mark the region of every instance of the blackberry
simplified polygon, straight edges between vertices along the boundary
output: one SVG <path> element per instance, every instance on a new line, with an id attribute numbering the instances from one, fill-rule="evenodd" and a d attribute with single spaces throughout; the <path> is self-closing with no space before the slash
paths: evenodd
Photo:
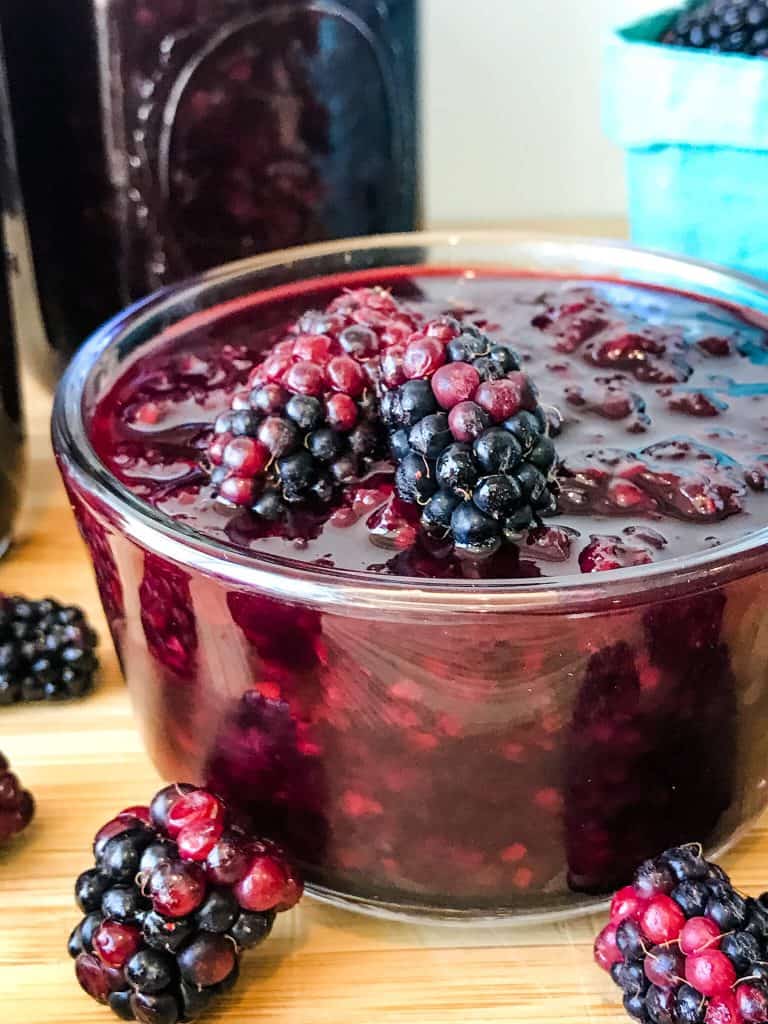
<path id="1" fill-rule="evenodd" d="M 102 903 L 102 898 L 112 885 L 112 881 L 97 868 L 93 868 L 82 873 L 78 878 L 75 884 L 75 897 L 78 907 L 86 914 L 99 909 Z"/>
<path id="2" fill-rule="evenodd" d="M 699 848 L 692 846 L 675 847 L 668 851 L 660 858 L 664 864 L 673 874 L 678 881 L 698 880 L 706 878 L 708 867 Z"/>
<path id="3" fill-rule="evenodd" d="M 624 1007 L 631 1018 L 652 1024 L 714 1024 L 768 1019 L 768 966 L 764 963 L 768 932 L 768 916 L 761 900 L 747 899 L 734 890 L 725 871 L 704 859 L 700 846 L 694 844 L 670 849 L 638 866 L 633 884 L 618 890 L 611 903 L 610 921 L 595 940 L 595 959 L 623 991 Z"/>
<path id="4" fill-rule="evenodd" d="M 758 981 L 768 986 L 768 964 L 762 961 L 758 961 L 751 964 L 748 971 L 748 975 Z"/>
<path id="5" fill-rule="evenodd" d="M 245 832 L 229 818 L 227 806 L 210 792 L 187 785 L 173 785 L 158 792 L 149 807 L 134 807 L 120 813 L 100 829 L 93 842 L 96 865 L 79 876 L 74 887 L 78 905 L 86 914 L 69 937 L 67 950 L 75 962 L 76 976 L 82 988 L 97 1001 L 106 1003 L 121 1019 L 173 1024 L 198 1017 L 218 995 L 230 989 L 238 981 L 240 953 L 267 938 L 277 912 L 291 908 L 301 896 L 301 883 L 275 844 Z"/>
<path id="6" fill-rule="evenodd" d="M 762 956 L 761 944 L 755 936 L 745 931 L 735 931 L 724 936 L 720 944 L 720 950 L 730 959 L 740 976 L 745 975 L 748 971 L 751 962 L 760 960 Z"/>
<path id="7" fill-rule="evenodd" d="M 245 389 L 234 394 L 230 409 L 217 417 L 208 447 L 206 466 L 215 495 L 227 504 L 249 508 L 255 516 L 267 521 L 281 520 L 292 505 L 330 507 L 344 485 L 364 475 L 381 453 L 382 445 L 378 405 L 373 391 L 380 350 L 404 332 L 411 333 L 417 321 L 381 289 L 362 289 L 342 295 L 323 312 L 310 312 L 301 317 L 251 371 Z M 417 396 L 406 394 L 399 411 L 404 427 L 422 416 Z"/>
<path id="8" fill-rule="evenodd" d="M 632 1019 L 637 1021 L 641 1024 L 647 1024 L 651 1019 L 647 1009 L 644 993 L 636 992 L 625 992 L 623 999 L 623 1004 L 627 1013 Z"/>
<path id="9" fill-rule="evenodd" d="M 711 896 L 706 905 L 705 913 L 720 927 L 723 932 L 742 928 L 746 924 L 747 914 L 746 899 L 733 890 L 729 883 L 717 882 L 710 885 Z"/>
<path id="10" fill-rule="evenodd" d="M 35 806 L 33 798 L 29 791 L 22 787 L 16 775 L 10 771 L 7 759 L 0 752 L 0 846 L 22 832 L 29 824 L 34 816 Z"/>
<path id="11" fill-rule="evenodd" d="M 649 898 L 662 893 L 669 894 L 675 886 L 675 877 L 663 858 L 656 860 L 647 860 L 636 870 L 633 881 L 634 888 L 641 897 Z"/>
<path id="12" fill-rule="evenodd" d="M 275 919 L 275 911 L 268 911 L 260 913 L 242 912 L 230 930 L 230 933 L 240 947 L 244 949 L 251 948 L 259 944 L 269 936 Z"/>
<path id="13" fill-rule="evenodd" d="M 167 954 L 149 948 L 141 950 L 130 959 L 125 966 L 126 978 L 135 989 L 150 994 L 162 991 L 170 986 L 176 973 L 176 966 L 172 958 Z"/>
<path id="14" fill-rule="evenodd" d="M 145 917 L 142 926 L 144 941 L 152 948 L 173 953 L 178 952 L 186 943 L 193 933 L 194 927 L 193 922 L 182 918 L 168 919 L 151 910 Z"/>
<path id="15" fill-rule="evenodd" d="M 398 464 L 395 476 L 395 486 L 400 497 L 405 501 L 422 504 L 433 495 L 438 486 L 435 475 L 435 464 L 428 461 L 422 456 L 410 450 Z"/>
<path id="16" fill-rule="evenodd" d="M 196 921 L 199 928 L 205 931 L 220 933 L 229 931 L 235 923 L 239 915 L 240 909 L 237 901 L 231 891 L 224 889 L 214 889 L 210 893 L 196 915 Z"/>
<path id="17" fill-rule="evenodd" d="M 677 990 L 675 999 L 678 1024 L 703 1024 L 706 1001 L 703 996 L 688 984 L 684 984 Z"/>
<path id="18" fill-rule="evenodd" d="M 141 921 L 150 907 L 150 903 L 137 890 L 135 886 L 115 886 L 106 890 L 100 905 L 100 909 L 103 916 L 122 922 L 131 923 Z"/>
<path id="19" fill-rule="evenodd" d="M 764 0 L 707 0 L 681 10 L 661 36 L 661 41 L 670 45 L 724 52 L 735 52 L 752 55 L 768 56 L 768 2 Z"/>
<path id="20" fill-rule="evenodd" d="M 32 600 L 19 596 L 3 596 L 0 600 L 0 705 L 23 701 L 58 700 L 85 696 L 92 688 L 98 662 L 94 652 L 98 638 L 80 608 L 61 604 L 53 599 Z"/>
<path id="21" fill-rule="evenodd" d="M 653 1024 L 675 1024 L 675 992 L 669 988 L 663 988 L 653 985 L 647 992 L 645 1000 L 646 1010 Z"/>
<path id="22" fill-rule="evenodd" d="M 557 458 L 543 410 L 538 406 L 534 386 L 522 371 L 518 354 L 494 341 L 473 324 L 462 324 L 448 316 L 422 324 L 396 353 L 388 352 L 386 371 L 380 380 L 381 416 L 389 435 L 390 450 L 397 464 L 395 483 L 398 496 L 404 501 L 422 506 L 421 525 L 432 536 L 453 542 L 458 552 L 480 557 L 494 553 L 504 541 L 515 542 L 544 516 L 556 511 L 554 474 Z"/>
<path id="23" fill-rule="evenodd" d="M 646 941 L 638 924 L 630 919 L 619 923 L 616 934 L 616 945 L 625 960 L 638 960 L 644 957 L 646 952 Z"/>
<path id="24" fill-rule="evenodd" d="M 749 983 L 739 985 L 735 993 L 738 1010 L 743 1020 L 749 1022 L 763 1022 L 768 1020 L 768 987 L 759 982 L 750 981 Z"/>
<path id="25" fill-rule="evenodd" d="M 710 894 L 707 885 L 702 881 L 689 880 L 682 882 L 672 890 L 671 896 L 680 907 L 687 917 L 702 916 L 706 913 L 706 907 Z"/>
<path id="26" fill-rule="evenodd" d="M 758 901 L 748 897 L 746 901 L 747 921 L 745 927 L 746 931 L 760 939 L 768 935 L 768 912 Z"/>
<path id="27" fill-rule="evenodd" d="M 451 523 L 453 512 L 462 500 L 450 491 L 440 490 L 430 498 L 423 508 L 421 516 L 421 522 L 426 532 L 440 536 L 444 536 L 448 534 L 451 528 Z"/>
<path id="28" fill-rule="evenodd" d="M 647 978 L 653 985 L 665 989 L 674 988 L 680 977 L 684 968 L 683 957 L 679 950 L 673 946 L 655 946 L 649 950 L 644 962 L 644 970 Z"/>
<path id="29" fill-rule="evenodd" d="M 113 1013 L 121 1019 L 128 1021 L 135 1020 L 134 1013 L 131 1004 L 132 993 L 129 988 L 128 990 L 112 992 L 108 999 L 108 1004 Z"/>
<path id="30" fill-rule="evenodd" d="M 626 992 L 644 992 L 648 987 L 648 980 L 645 974 L 642 960 L 625 960 L 615 963 L 610 970 L 611 976 L 615 983 Z"/>
<path id="31" fill-rule="evenodd" d="M 153 836 L 149 828 L 143 827 L 129 830 L 108 840 L 98 860 L 99 870 L 112 881 L 123 882 L 131 882 L 138 872 L 141 858 L 145 848 L 151 843 Z"/>

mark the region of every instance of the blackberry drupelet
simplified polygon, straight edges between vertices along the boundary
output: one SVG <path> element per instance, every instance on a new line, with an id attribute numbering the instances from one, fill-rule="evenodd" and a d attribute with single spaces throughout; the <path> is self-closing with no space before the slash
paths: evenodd
<path id="1" fill-rule="evenodd" d="M 557 457 L 543 409 L 537 403 L 535 388 L 521 369 L 519 357 L 508 347 L 498 344 L 474 325 L 461 323 L 450 317 L 441 317 L 417 328 L 397 355 L 388 352 L 388 366 L 380 381 L 382 418 L 389 435 L 390 450 L 396 462 L 396 491 L 402 500 L 422 506 L 421 523 L 426 532 L 442 540 L 451 539 L 458 551 L 477 557 L 493 554 L 505 540 L 515 542 L 544 516 L 556 511 L 554 473 Z"/>
<path id="2" fill-rule="evenodd" d="M 35 806 L 31 793 L 22 787 L 16 775 L 11 771 L 7 760 L 0 752 L 0 847 L 8 841 L 26 829 L 34 816 Z"/>
<path id="3" fill-rule="evenodd" d="M 59 700 L 84 696 L 91 690 L 98 663 L 95 652 L 97 637 L 80 608 L 61 604 L 53 599 L 32 600 L 19 596 L 3 596 L 0 600 L 0 704 L 10 704 L 20 701 Z"/>
<path id="4" fill-rule="evenodd" d="M 237 983 L 241 951 L 256 946 L 269 935 L 277 913 L 291 908 L 302 895 L 302 884 L 280 850 L 271 841 L 251 835 L 233 821 L 226 805 L 210 792 L 180 783 L 160 790 L 149 807 L 128 808 L 101 828 L 94 839 L 95 867 L 82 873 L 75 883 L 77 905 L 86 915 L 71 934 L 67 950 L 75 960 L 77 981 L 92 998 L 107 1005 L 122 1019 L 172 1024 L 197 1018 L 217 996 Z"/>
<path id="5" fill-rule="evenodd" d="M 768 920 L 761 902 L 746 898 L 734 890 L 727 875 L 716 865 L 706 862 L 698 845 L 673 848 L 637 868 L 632 886 L 620 889 L 611 902 L 610 921 L 595 941 L 595 958 L 622 990 L 625 1009 L 632 1019 L 653 1024 L 738 1024 L 743 1021 L 768 1021 L 768 971 L 764 964 L 768 950 Z"/>
<path id="6" fill-rule="evenodd" d="M 250 508 L 257 517 L 273 521 L 283 518 L 291 506 L 306 504 L 321 509 L 330 505 L 346 483 L 363 477 L 382 450 L 382 434 L 373 385 L 381 352 L 415 329 L 416 321 L 383 289 L 361 289 L 343 294 L 324 311 L 312 311 L 303 315 L 250 373 L 247 387 L 233 397 L 230 409 L 217 417 L 207 452 L 210 479 L 217 497 L 228 504 Z"/>
<path id="7" fill-rule="evenodd" d="M 764 0 L 705 0 L 705 2 L 687 6 L 679 12 L 671 24 L 662 35 L 661 41 L 671 45 L 725 52 L 732 52 L 764 56 L 768 55 L 768 2 Z"/>

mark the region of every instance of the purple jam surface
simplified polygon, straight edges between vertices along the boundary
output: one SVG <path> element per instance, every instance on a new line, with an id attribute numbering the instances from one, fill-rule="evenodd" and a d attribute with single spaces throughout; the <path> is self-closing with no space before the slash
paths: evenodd
<path id="1" fill-rule="evenodd" d="M 691 296 L 636 285 L 449 271 L 426 274 L 406 269 L 364 281 L 389 287 L 405 306 L 431 317 L 445 313 L 479 323 L 494 339 L 517 350 L 540 393 L 540 401 L 559 413 L 559 512 L 521 541 L 478 563 L 435 548 L 416 530 L 417 511 L 392 500 L 393 465 L 384 462 L 323 519 L 300 511 L 276 526 L 215 500 L 200 464 L 212 422 L 244 383 L 253 364 L 305 310 L 323 308 L 353 279 L 338 277 L 248 299 L 178 325 L 170 338 L 127 370 L 97 407 L 92 423 L 92 440 L 102 461 L 128 489 L 171 519 L 240 549 L 331 568 L 424 577 L 511 578 L 552 577 L 649 563 L 713 548 L 765 526 L 768 513 L 768 332 L 735 311 Z"/>

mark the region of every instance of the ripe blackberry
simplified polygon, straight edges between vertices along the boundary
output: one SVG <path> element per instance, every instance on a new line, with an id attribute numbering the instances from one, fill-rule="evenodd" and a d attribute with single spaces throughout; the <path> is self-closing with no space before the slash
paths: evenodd
<path id="1" fill-rule="evenodd" d="M 86 916 L 71 933 L 67 951 L 75 960 L 78 981 L 91 998 L 108 1005 L 121 1019 L 170 1024 L 197 1018 L 216 996 L 232 987 L 237 980 L 241 950 L 256 946 L 270 934 L 276 913 L 293 907 L 302 894 L 302 884 L 280 850 L 270 841 L 245 832 L 232 818 L 224 802 L 206 790 L 180 784 L 161 789 L 149 807 L 134 807 L 122 812 L 99 830 L 94 841 L 95 866 L 79 875 L 75 887 L 76 902 Z"/>
<path id="2" fill-rule="evenodd" d="M 504 540 L 515 541 L 544 515 L 556 511 L 554 472 L 557 454 L 548 434 L 548 419 L 537 402 L 535 388 L 521 369 L 519 357 L 509 348 L 495 342 L 478 328 L 443 316 L 418 327 L 398 353 L 388 352 L 389 370 L 380 380 L 382 417 L 390 438 L 390 449 L 397 464 L 395 484 L 400 499 L 423 506 L 421 524 L 432 536 L 452 540 L 457 550 L 477 557 L 494 553 Z"/>
<path id="3" fill-rule="evenodd" d="M 52 599 L 32 600 L 19 596 L 2 596 L 0 600 L 0 704 L 9 704 L 21 701 L 58 700 L 85 696 L 91 690 L 98 662 L 94 653 L 97 637 L 80 608 L 63 605 Z"/>
<path id="4" fill-rule="evenodd" d="M 34 815 L 35 806 L 33 798 L 29 791 L 22 787 L 16 775 L 10 771 L 6 758 L 0 752 L 0 845 L 2 845 L 23 831 L 30 823 Z"/>
<path id="5" fill-rule="evenodd" d="M 324 312 L 310 312 L 301 317 L 250 374 L 246 389 L 234 395 L 230 409 L 217 418 L 207 452 L 211 481 L 218 498 L 232 505 L 247 507 L 264 520 L 280 520 L 294 504 L 329 506 L 345 483 L 363 476 L 381 451 L 381 433 L 373 380 L 381 351 L 413 331 L 417 321 L 382 289 L 362 289 L 342 294 Z"/>
<path id="6" fill-rule="evenodd" d="M 768 971 L 763 963 L 768 942 L 768 920 L 759 901 L 744 898 L 734 890 L 727 875 L 718 866 L 705 861 L 699 846 L 692 845 L 669 849 L 655 859 L 644 862 L 635 873 L 633 885 L 620 889 L 611 902 L 610 922 L 595 941 L 595 959 L 623 991 L 624 1007 L 633 1019 L 654 1024 L 719 1024 L 768 1020 Z"/>
<path id="7" fill-rule="evenodd" d="M 672 45 L 726 52 L 735 52 L 752 55 L 768 56 L 768 2 L 764 0 L 705 0 L 705 2 L 683 8 L 662 35 L 661 42 Z"/>

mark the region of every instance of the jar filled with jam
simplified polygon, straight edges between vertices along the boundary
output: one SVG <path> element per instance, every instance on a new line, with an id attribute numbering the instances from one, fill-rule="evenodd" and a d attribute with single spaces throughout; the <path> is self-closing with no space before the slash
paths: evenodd
<path id="1" fill-rule="evenodd" d="M 44 327 L 54 373 L 90 331 L 128 302 L 170 282 L 227 261 L 308 242 L 413 228 L 418 210 L 416 135 L 416 0 L 182 0 L 5 0 L 0 17 L 5 37 L 22 188 Z"/>

